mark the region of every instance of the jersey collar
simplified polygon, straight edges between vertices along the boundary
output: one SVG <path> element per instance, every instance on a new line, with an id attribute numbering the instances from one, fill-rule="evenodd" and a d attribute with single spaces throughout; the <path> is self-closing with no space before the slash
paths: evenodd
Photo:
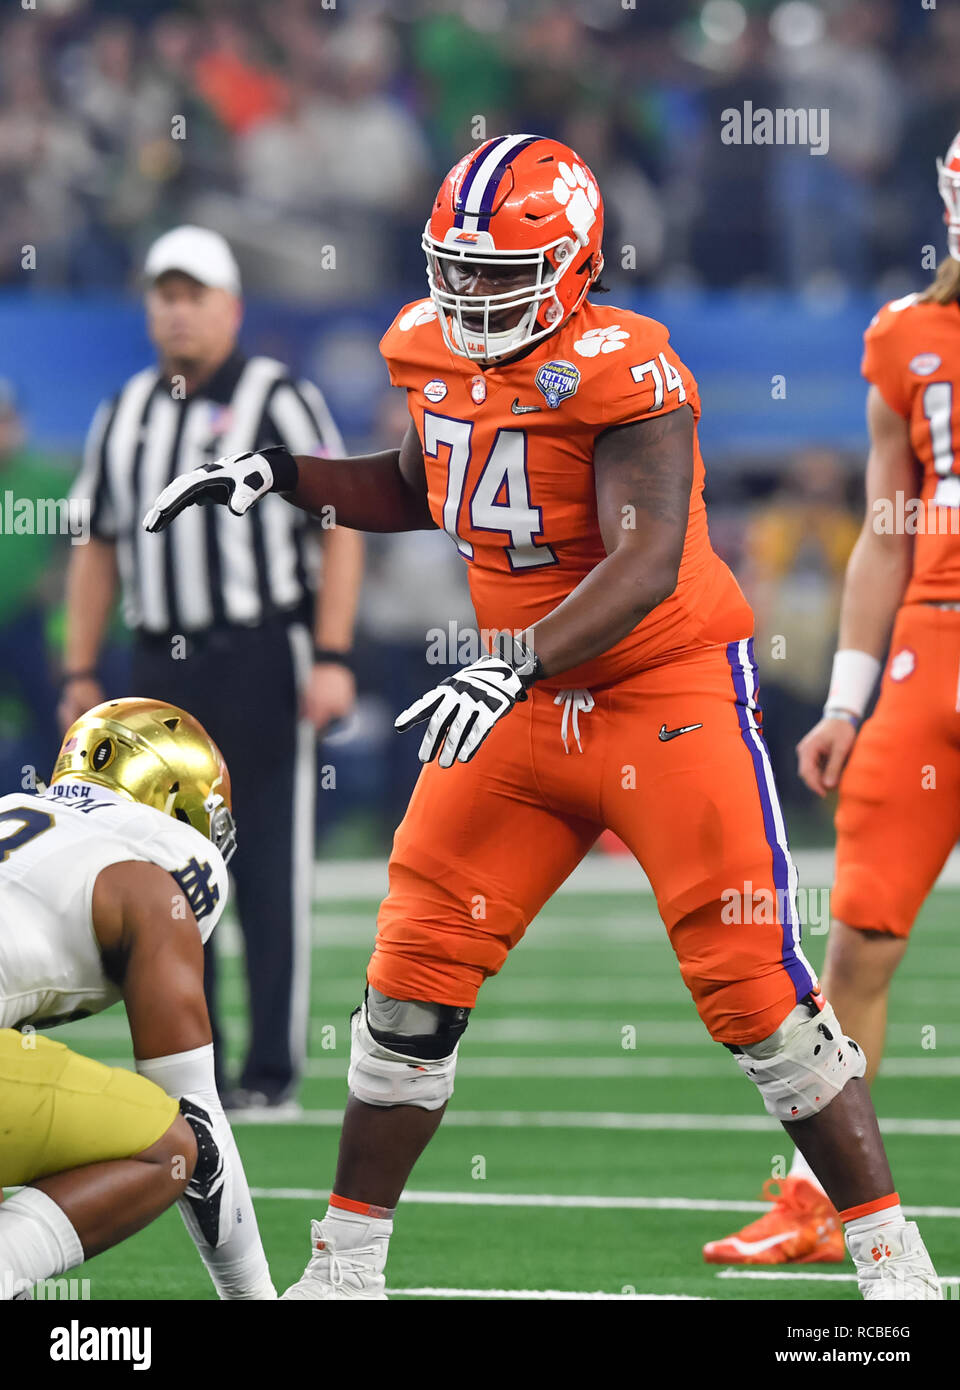
<path id="1" fill-rule="evenodd" d="M 120 804 L 131 804 L 131 799 L 109 788 L 82 779 L 67 776 L 48 786 L 42 794 L 45 798 L 64 802 L 68 804 L 76 804 L 85 800 L 107 800 Z"/>

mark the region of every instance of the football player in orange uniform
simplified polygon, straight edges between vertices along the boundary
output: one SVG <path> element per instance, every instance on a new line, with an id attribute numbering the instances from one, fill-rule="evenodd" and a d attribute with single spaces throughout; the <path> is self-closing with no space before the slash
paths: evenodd
<path id="1" fill-rule="evenodd" d="M 870 384 L 867 401 L 870 448 L 866 474 L 867 514 L 846 574 L 839 638 L 824 716 L 799 744 L 799 770 L 805 782 L 819 797 L 838 786 L 836 873 L 823 985 L 844 1025 L 864 1046 L 867 1082 L 873 1081 L 883 1054 L 889 986 L 907 945 L 912 924 L 960 834 L 960 459 L 960 135 L 938 167 L 950 251 L 927 290 L 890 302 L 879 311 L 865 332 L 862 373 Z M 775 1204 L 757 1222 L 704 1248 L 707 1260 L 723 1263 L 829 1262 L 843 1258 L 835 1210 L 799 1149 L 788 1176 L 779 1185 L 765 1185 Z M 858 731 L 888 652 L 883 681 L 874 714 Z"/>
<path id="2" fill-rule="evenodd" d="M 704 506 L 697 384 L 659 323 L 587 298 L 601 273 L 602 203 L 593 174 L 570 148 L 549 139 L 514 134 L 489 140 L 456 164 L 439 191 L 423 236 L 431 297 L 403 308 L 380 344 L 394 384 L 406 389 L 412 421 L 400 449 L 353 461 L 294 458 L 279 448 L 219 461 L 169 484 L 144 521 L 157 530 L 193 500 L 225 501 L 238 516 L 271 489 L 309 511 L 333 505 L 338 523 L 370 531 L 444 527 L 467 562 L 479 628 L 492 634 L 487 651 L 400 714 L 397 728 L 425 725 L 419 754 L 425 766 L 395 840 L 364 1001 L 353 1017 L 348 1100 L 331 1208 L 312 1228 L 313 1257 L 289 1299 L 381 1298 L 393 1212 L 414 1163 L 438 1125 L 452 1091 L 458 1046 L 483 980 L 497 972 L 535 914 L 608 827 L 621 837 L 644 866 L 699 1016 L 761 1090 L 767 1110 L 787 1124 L 844 1214 L 865 1297 L 939 1297 L 939 1286 L 915 1226 L 904 1222 L 865 1084 L 861 1051 L 841 1030 L 800 948 L 794 871 L 759 721 L 751 613 L 733 576 L 711 548 Z M 879 1231 L 889 1257 L 874 1260 Z"/>

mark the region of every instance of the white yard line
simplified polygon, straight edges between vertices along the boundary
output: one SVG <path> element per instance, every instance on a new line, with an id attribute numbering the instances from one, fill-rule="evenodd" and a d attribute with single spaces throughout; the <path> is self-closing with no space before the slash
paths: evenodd
<path id="1" fill-rule="evenodd" d="M 747 1133 L 760 1132 L 781 1132 L 773 1119 L 764 1115 L 714 1115 L 674 1113 L 648 1114 L 625 1112 L 465 1111 L 454 1110 L 444 1116 L 444 1127 L 586 1129 L 636 1131 L 690 1131 Z M 342 1125 L 342 1109 L 305 1110 L 297 1115 L 273 1115 L 267 1110 L 233 1112 L 230 1117 L 232 1125 L 259 1124 L 328 1127 Z M 880 1128 L 886 1134 L 960 1137 L 960 1120 L 906 1119 L 884 1118 Z"/>
<path id="2" fill-rule="evenodd" d="M 314 866 L 314 897 L 322 902 L 355 901 L 378 898 L 387 891 L 386 861 L 379 859 L 320 861 Z M 631 855 L 613 856 L 591 853 L 575 870 L 559 890 L 560 897 L 570 893 L 651 893 L 649 881 Z M 813 849 L 792 852 L 801 885 L 809 887 L 829 886 L 833 879 L 834 851 Z M 960 887 L 960 851 L 955 850 L 950 856 L 938 881 L 938 887 Z"/>
<path id="3" fill-rule="evenodd" d="M 769 1209 L 769 1202 L 671 1197 L 646 1197 L 581 1195 L 488 1193 L 406 1190 L 400 1200 L 406 1205 L 465 1206 L 504 1208 L 594 1210 L 668 1210 L 741 1214 L 752 1214 Z M 306 1201 L 318 1203 L 328 1202 L 331 1189 L 251 1187 L 250 1195 L 255 1200 Z M 773 1273 L 731 1269 L 718 1273 L 718 1278 L 851 1278 L 855 1276 Z M 937 1218 L 960 1219 L 960 1208 L 933 1206 L 906 1206 L 902 1209 L 907 1217 L 924 1219 Z M 5 1190 L 8 1196 L 20 1190 L 18 1186 L 8 1186 Z M 951 1282 L 960 1276 L 949 1276 Z"/>
<path id="4" fill-rule="evenodd" d="M 700 1212 L 755 1213 L 770 1209 L 770 1202 L 688 1198 L 540 1194 L 532 1193 L 460 1192 L 407 1190 L 401 1199 L 404 1204 L 526 1208 L 546 1208 L 612 1210 L 670 1210 Z M 253 1199 L 326 1202 L 331 1190 L 306 1188 L 251 1188 Z M 960 1207 L 933 1207 L 904 1207 L 905 1214 L 911 1217 L 929 1218 L 936 1217 L 960 1219 Z"/>
<path id="5" fill-rule="evenodd" d="M 857 1279 L 856 1273 L 825 1273 L 774 1271 L 744 1270 L 730 1268 L 719 1271 L 715 1277 L 719 1279 L 736 1280 L 825 1282 L 836 1282 L 855 1283 Z M 960 1275 L 938 1276 L 940 1286 L 957 1285 Z"/>
<path id="6" fill-rule="evenodd" d="M 468 1041 L 479 1045 L 500 1044 L 508 1045 L 521 1044 L 542 1045 L 590 1043 L 606 1044 L 620 1051 L 625 1023 L 633 1029 L 632 1038 L 640 1045 L 679 1046 L 709 1046 L 709 1038 L 703 1026 L 695 1017 L 689 1022 L 681 1020 L 635 1019 L 629 1016 L 624 1020 L 539 1018 L 478 1018 L 471 1020 Z M 55 1040 L 75 1039 L 130 1040 L 129 1027 L 124 1014 L 119 1013 L 81 1020 L 50 1031 L 49 1036 Z M 349 1009 L 321 1010 L 321 1001 L 315 1001 L 312 1009 L 311 1030 L 315 1034 L 314 1051 L 321 1055 L 322 1027 L 329 1022 L 340 1027 L 349 1037 Z M 228 1012 L 221 1023 L 231 1040 L 245 1038 L 244 1020 Z M 362 988 L 357 987 L 354 1003 L 362 997 Z M 960 1045 L 960 1030 L 958 1026 L 956 1042 Z M 919 1024 L 915 1032 L 919 1038 Z"/>
<path id="7" fill-rule="evenodd" d="M 621 1052 L 621 1025 L 612 1023 L 581 1041 L 609 1042 L 612 1056 L 484 1056 L 479 1052 L 465 1052 L 456 1068 L 461 1079 L 558 1079 L 563 1080 L 628 1079 L 632 1077 L 683 1077 L 706 1080 L 738 1079 L 739 1073 L 727 1055 L 719 1051 L 713 1056 L 652 1056 L 630 1049 Z M 938 1077 L 960 1076 L 960 1056 L 926 1056 L 891 1056 L 882 1063 L 881 1076 L 934 1080 Z M 69 1024 L 69 1034 L 53 1029 L 49 1037 L 62 1040 L 84 1052 L 96 1042 L 126 1042 L 129 1050 L 129 1030 L 125 1019 L 95 1019 Z M 502 1030 L 496 1023 L 472 1025 L 470 1041 L 478 1045 L 494 1045 L 509 1042 L 575 1042 L 566 1026 L 535 1033 L 506 1022 Z M 311 1081 L 335 1081 L 346 1079 L 348 1056 L 330 1053 L 308 1059 L 303 1074 Z M 130 1069 L 134 1064 L 129 1056 L 100 1056 L 100 1061 Z M 227 1019 L 225 1036 L 238 1041 L 244 1036 L 239 1023 Z M 638 1029 L 638 1042 L 668 1041 L 653 1035 L 657 1030 Z M 322 1023 L 314 1022 L 314 1046 L 322 1045 Z M 702 1033 L 688 1042 L 703 1041 Z"/>
<path id="8" fill-rule="evenodd" d="M 467 1054 L 460 1058 L 457 1075 L 462 1078 L 555 1078 L 575 1080 L 585 1078 L 675 1077 L 696 1078 L 739 1078 L 740 1074 L 725 1054 L 703 1059 L 643 1055 L 628 1051 L 622 1055 L 607 1057 L 502 1057 Z M 941 1058 L 929 1056 L 914 1058 L 889 1058 L 881 1066 L 881 1076 L 908 1078 L 960 1077 L 960 1057 Z M 310 1059 L 306 1064 L 304 1075 L 312 1079 L 338 1079 L 346 1075 L 347 1058 L 331 1057 Z"/>
<path id="9" fill-rule="evenodd" d="M 463 1289 L 435 1287 L 387 1289 L 389 1297 L 482 1299 L 550 1301 L 591 1300 L 618 1301 L 710 1301 L 701 1296 L 674 1294 L 586 1292 L 550 1290 Z"/>
<path id="10" fill-rule="evenodd" d="M 718 1057 L 715 1063 L 689 1058 L 644 1057 L 631 1053 L 624 1056 L 602 1057 L 487 1057 L 476 1055 L 461 1058 L 458 1063 L 458 1078 L 556 1078 L 567 1079 L 598 1078 L 669 1077 L 717 1078 L 731 1075 L 738 1079 L 740 1074 L 729 1057 Z M 347 1058 L 330 1057 L 326 1059 L 311 1059 L 306 1063 L 305 1076 L 314 1079 L 337 1079 L 346 1076 Z"/>
<path id="11" fill-rule="evenodd" d="M 528 1005 L 599 1005 L 624 1011 L 642 1007 L 683 1005 L 688 999 L 683 990 L 679 975 L 674 969 L 668 973 L 651 976 L 640 972 L 606 976 L 581 974 L 574 980 L 558 975 L 548 974 L 540 978 L 527 977 L 521 974 L 502 977 L 496 982 L 496 1001 L 498 1008 L 511 1007 L 522 1013 Z M 322 1009 L 326 1019 L 332 1022 L 343 1021 L 362 999 L 362 986 L 356 974 L 341 979 L 322 975 L 322 947 L 317 967 L 320 980 L 318 994 L 311 1005 L 314 1016 Z M 939 1002 L 945 997 L 942 990 L 936 994 L 931 986 L 931 999 L 920 1002 Z M 707 1031 L 701 1030 L 701 1040 L 708 1040 Z"/>

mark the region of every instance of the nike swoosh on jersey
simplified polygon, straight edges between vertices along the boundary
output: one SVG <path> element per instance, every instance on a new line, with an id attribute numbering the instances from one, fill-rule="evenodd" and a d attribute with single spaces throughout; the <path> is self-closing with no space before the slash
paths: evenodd
<path id="1" fill-rule="evenodd" d="M 745 1241 L 738 1237 L 732 1237 L 724 1243 L 733 1246 L 737 1252 L 743 1255 L 748 1255 L 761 1253 L 793 1238 L 799 1233 L 795 1230 L 782 1232 L 757 1241 Z"/>
<path id="2" fill-rule="evenodd" d="M 702 723 L 699 723 L 681 727 L 668 731 L 665 722 L 659 730 L 658 738 L 662 741 L 668 741 L 682 734 L 699 729 L 703 727 Z"/>
<path id="3" fill-rule="evenodd" d="M 516 397 L 511 406 L 512 413 L 517 414 L 522 414 L 534 412 L 540 412 L 542 408 L 536 405 L 521 405 L 519 401 L 519 397 Z"/>

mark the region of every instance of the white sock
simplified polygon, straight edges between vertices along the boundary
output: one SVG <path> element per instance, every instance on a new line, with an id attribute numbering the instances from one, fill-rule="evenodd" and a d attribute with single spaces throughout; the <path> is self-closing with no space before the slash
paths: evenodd
<path id="1" fill-rule="evenodd" d="M 874 1213 L 851 1220 L 844 1223 L 845 1234 L 849 1237 L 870 1232 L 887 1225 L 905 1223 L 905 1218 L 900 1203 Z"/>
<path id="2" fill-rule="evenodd" d="M 328 1206 L 324 1219 L 324 1226 L 340 1250 L 356 1249 L 367 1246 L 376 1238 L 389 1238 L 393 1231 L 392 1212 L 389 1217 L 376 1217 L 353 1212 L 340 1207 Z"/>
<path id="3" fill-rule="evenodd" d="M 45 1192 L 33 1187 L 25 1187 L 0 1204 L 0 1300 L 6 1300 L 42 1280 L 65 1272 L 83 1262 L 84 1254 L 79 1237 L 65 1213 Z"/>
<path id="4" fill-rule="evenodd" d="M 789 1172 L 789 1176 L 806 1179 L 822 1193 L 826 1194 L 824 1188 L 799 1148 L 795 1148 L 793 1160 Z"/>

